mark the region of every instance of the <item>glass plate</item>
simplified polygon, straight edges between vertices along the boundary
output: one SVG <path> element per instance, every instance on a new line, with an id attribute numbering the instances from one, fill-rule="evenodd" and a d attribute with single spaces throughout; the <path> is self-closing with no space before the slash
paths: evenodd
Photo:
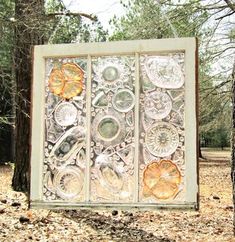
<path id="1" fill-rule="evenodd" d="M 144 192 L 146 196 L 153 195 L 155 198 L 160 199 L 167 199 L 174 198 L 177 194 L 179 191 L 179 186 L 181 182 L 182 179 L 181 174 L 177 166 L 170 160 L 162 160 L 159 162 L 154 161 L 148 165 L 144 171 L 143 178 L 144 188 Z"/>
<path id="2" fill-rule="evenodd" d="M 55 110 L 54 115 L 55 120 L 57 123 L 58 124 L 62 126 L 67 126 L 71 125 L 76 121 L 77 117 L 77 110 L 75 106 L 71 103 L 67 102 L 62 102 L 57 106 Z"/>
<path id="3" fill-rule="evenodd" d="M 49 79 L 49 88 L 51 92 L 55 94 L 60 96 L 65 99 L 69 99 L 81 93 L 83 89 L 83 86 L 84 72 L 77 64 L 73 63 L 64 63 L 66 64 L 62 64 L 60 68 L 59 67 L 53 68 L 50 74 Z"/>
<path id="4" fill-rule="evenodd" d="M 184 83 L 184 75 L 182 71 L 181 67 L 172 57 L 168 56 L 159 56 L 155 57 L 150 57 L 146 58 L 145 63 L 145 69 L 147 74 L 151 82 L 158 87 L 171 89 L 180 88 Z"/>
<path id="5" fill-rule="evenodd" d="M 147 116 L 153 119 L 162 119 L 166 117 L 171 111 L 172 107 L 172 103 L 171 99 L 168 94 L 159 91 L 155 91 L 146 96 L 144 105 L 145 109 L 145 112 Z"/>
<path id="6" fill-rule="evenodd" d="M 79 195 L 82 189 L 84 181 L 83 177 L 83 173 L 76 167 L 66 167 L 68 168 L 60 169 L 58 172 L 55 176 L 54 181 L 54 185 L 56 189 L 57 193 L 61 198 L 66 199 L 70 199 L 74 198 Z"/>
<path id="7" fill-rule="evenodd" d="M 113 106 L 117 111 L 122 112 L 127 112 L 131 110 L 134 106 L 135 102 L 135 98 L 133 92 L 132 92 L 128 89 L 121 89 L 115 94 L 114 95 L 112 100 Z"/>
<path id="8" fill-rule="evenodd" d="M 158 122 L 158 123 L 150 127 L 147 131 L 145 136 L 145 140 L 146 146 L 150 153 L 151 153 L 155 156 L 160 157 L 165 157 L 170 155 L 175 152 L 179 144 L 179 136 L 176 128 L 172 125 L 168 123 L 164 122 Z"/>

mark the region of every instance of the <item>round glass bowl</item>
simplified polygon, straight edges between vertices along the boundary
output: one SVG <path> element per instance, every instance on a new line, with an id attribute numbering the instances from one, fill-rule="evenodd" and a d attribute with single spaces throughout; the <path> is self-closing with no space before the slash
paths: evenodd
<path id="1" fill-rule="evenodd" d="M 108 66 L 102 71 L 102 75 L 105 80 L 111 82 L 117 80 L 119 77 L 119 73 L 118 69 L 114 66 Z"/>
<path id="2" fill-rule="evenodd" d="M 118 120 L 115 117 L 107 115 L 102 118 L 98 124 L 97 130 L 100 138 L 105 141 L 111 141 L 115 139 L 119 135 L 120 131 L 120 124 Z"/>

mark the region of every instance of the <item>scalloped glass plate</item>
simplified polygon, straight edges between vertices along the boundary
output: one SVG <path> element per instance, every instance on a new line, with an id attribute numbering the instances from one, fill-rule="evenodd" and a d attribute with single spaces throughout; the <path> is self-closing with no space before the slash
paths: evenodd
<path id="1" fill-rule="evenodd" d="M 159 162 L 154 161 L 148 165 L 144 171 L 143 178 L 144 188 L 144 192 L 145 196 L 147 196 L 151 195 L 158 199 L 162 199 L 163 200 L 173 198 L 176 196 L 179 191 L 179 186 L 181 182 L 182 178 L 181 174 L 177 166 L 170 160 L 162 160 Z"/>
<path id="2" fill-rule="evenodd" d="M 174 153 L 177 148 L 179 144 L 179 137 L 177 129 L 172 125 L 168 123 L 164 122 L 159 122 L 148 129 L 146 133 L 145 140 L 146 146 L 150 153 L 158 157 L 165 157 Z"/>
<path id="3" fill-rule="evenodd" d="M 54 67 L 52 70 L 50 74 L 49 81 L 49 88 L 51 92 L 65 99 L 69 99 L 75 96 L 80 94 L 82 92 L 83 88 L 84 71 L 77 64 L 73 63 L 65 63 L 58 67 Z"/>

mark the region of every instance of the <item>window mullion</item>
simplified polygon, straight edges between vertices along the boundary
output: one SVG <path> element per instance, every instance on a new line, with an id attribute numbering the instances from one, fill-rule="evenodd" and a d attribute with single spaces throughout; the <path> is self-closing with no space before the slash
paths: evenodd
<path id="1" fill-rule="evenodd" d="M 91 154 L 91 70 L 92 72 L 91 63 L 91 57 L 92 56 L 88 55 L 87 60 L 87 74 L 86 93 L 86 123 L 87 127 L 86 132 L 86 155 L 85 174 L 85 202 L 88 203 L 89 203 L 90 199 L 90 174 Z"/>
<path id="2" fill-rule="evenodd" d="M 135 125 L 134 144 L 134 201 L 136 204 L 139 200 L 139 100 L 140 86 L 140 82 L 139 73 L 140 75 L 139 68 L 139 53 L 135 53 Z"/>

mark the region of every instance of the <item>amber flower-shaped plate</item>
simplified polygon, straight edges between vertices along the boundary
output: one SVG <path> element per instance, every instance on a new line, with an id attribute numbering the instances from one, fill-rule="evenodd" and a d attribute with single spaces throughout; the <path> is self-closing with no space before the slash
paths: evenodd
<path id="1" fill-rule="evenodd" d="M 83 89 L 83 85 L 84 73 L 82 69 L 76 64 L 72 63 L 64 63 L 66 64 L 62 64 L 60 68 L 53 68 L 50 74 L 49 81 L 49 88 L 51 92 L 65 99 L 69 99 L 81 93 Z"/>
<path id="2" fill-rule="evenodd" d="M 167 199 L 174 198 L 177 194 L 179 191 L 179 186 L 181 182 L 182 179 L 181 174 L 177 166 L 170 160 L 162 160 L 159 162 L 154 161 L 147 166 L 145 170 L 143 175 L 144 191 L 144 195 L 147 196 L 153 196 L 158 199 L 166 200 Z"/>

